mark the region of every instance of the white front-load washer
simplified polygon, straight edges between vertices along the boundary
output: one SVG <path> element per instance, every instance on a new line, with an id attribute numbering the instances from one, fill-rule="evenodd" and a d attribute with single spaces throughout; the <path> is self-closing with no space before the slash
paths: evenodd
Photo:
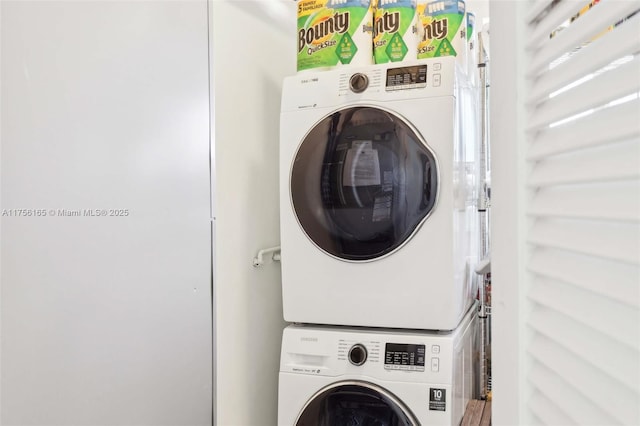
<path id="1" fill-rule="evenodd" d="M 278 425 L 285 426 L 385 425 L 404 426 L 459 425 L 468 401 L 473 397 L 477 379 L 477 355 L 476 351 L 477 321 L 476 309 L 472 308 L 455 331 L 407 331 L 329 326 L 291 325 L 284 330 L 281 355 L 278 402 Z"/>
<path id="2" fill-rule="evenodd" d="M 476 205 L 474 193 L 476 140 L 470 116 L 460 112 L 469 107 L 472 91 L 455 66 L 455 58 L 444 57 L 407 64 L 389 64 L 301 74 L 284 79 L 281 109 L 280 188 L 281 240 L 284 319 L 291 322 L 399 328 L 452 330 L 457 325 L 475 297 L 471 271 L 476 252 Z"/>

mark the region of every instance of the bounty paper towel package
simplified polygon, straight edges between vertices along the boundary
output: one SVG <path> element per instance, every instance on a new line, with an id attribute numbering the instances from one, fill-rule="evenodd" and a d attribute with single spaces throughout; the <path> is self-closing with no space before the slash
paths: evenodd
<path id="1" fill-rule="evenodd" d="M 466 33 L 467 41 L 471 40 L 474 34 L 475 24 L 475 14 L 471 13 L 472 12 L 467 12 L 466 21 Z"/>
<path id="2" fill-rule="evenodd" d="M 373 63 L 372 54 L 372 27 L 373 9 L 370 0 L 298 0 L 298 15 L 297 24 L 298 34 L 297 71 L 321 68 L 328 68 L 340 65 L 368 65 Z"/>
<path id="3" fill-rule="evenodd" d="M 415 31 L 416 17 L 416 0 L 377 0 L 377 6 L 374 11 L 374 24 L 373 45 L 375 64 L 381 64 L 391 62 L 397 62 L 405 60 L 416 60 L 417 39 Z"/>
<path id="4" fill-rule="evenodd" d="M 419 2 L 418 7 L 418 38 L 419 36 L 417 55 L 418 59 L 446 56 L 456 56 L 462 68 L 466 71 L 467 47 L 465 9 L 465 3 L 461 0 L 438 0 L 429 2 Z"/>
<path id="5" fill-rule="evenodd" d="M 473 13 L 467 12 L 466 20 L 467 22 L 467 27 L 466 32 L 468 48 L 467 67 L 467 73 L 471 82 L 475 83 L 477 79 L 476 77 L 477 71 L 478 60 L 477 41 L 477 35 L 475 31 L 475 16 Z"/>

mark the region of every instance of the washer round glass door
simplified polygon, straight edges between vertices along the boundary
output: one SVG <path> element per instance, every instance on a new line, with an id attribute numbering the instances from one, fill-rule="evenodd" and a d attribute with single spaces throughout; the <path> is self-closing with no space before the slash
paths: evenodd
<path id="1" fill-rule="evenodd" d="M 292 203 L 300 225 L 313 243 L 330 255 L 349 261 L 370 261 L 391 253 L 408 241 L 435 206 L 438 184 L 438 172 L 435 158 L 426 143 L 406 121 L 391 112 L 376 107 L 351 107 L 333 113 L 324 118 L 309 131 L 299 147 L 292 166 L 290 184 Z"/>
<path id="2" fill-rule="evenodd" d="M 295 426 L 331 426 L 342 425 L 381 426 L 419 426 L 418 422 L 408 408 L 393 395 L 382 388 L 367 382 L 353 381 L 334 383 L 314 395 L 306 405 L 298 417 Z"/>

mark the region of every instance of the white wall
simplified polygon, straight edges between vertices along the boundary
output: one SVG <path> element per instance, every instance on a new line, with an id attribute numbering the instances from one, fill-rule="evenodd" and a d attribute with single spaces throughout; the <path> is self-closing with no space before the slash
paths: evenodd
<path id="1" fill-rule="evenodd" d="M 128 209 L 128 217 L 2 217 L 1 267 L 1 424 L 6 425 L 194 425 L 211 423 L 211 256 L 209 188 L 207 5 L 205 0 L 172 2 L 108 1 L 1 1 L 1 209 Z"/>
<path id="2" fill-rule="evenodd" d="M 290 20 L 291 30 L 268 14 L 268 6 L 279 2 L 237 1 L 212 1 L 210 14 L 213 63 L 213 141 L 215 148 L 215 193 L 216 253 L 214 284 L 216 368 L 216 422 L 218 426 L 239 425 L 246 426 L 275 424 L 277 412 L 277 388 L 281 335 L 283 329 L 280 267 L 279 263 L 270 263 L 260 268 L 252 267 L 252 259 L 259 249 L 279 245 L 278 179 L 279 125 L 281 83 L 284 76 L 295 73 L 295 18 Z M 278 5 L 295 12 L 295 2 L 282 0 Z"/>

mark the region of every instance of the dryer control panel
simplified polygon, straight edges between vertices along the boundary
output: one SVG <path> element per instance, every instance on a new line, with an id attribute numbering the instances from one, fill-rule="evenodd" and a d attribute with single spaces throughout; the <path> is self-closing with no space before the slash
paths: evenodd
<path id="1" fill-rule="evenodd" d="M 427 86 L 427 72 L 428 68 L 427 64 L 419 64 L 421 65 L 399 67 L 397 68 L 388 68 L 386 71 L 386 83 L 385 88 L 387 91 L 419 88 L 423 88 Z"/>
<path id="2" fill-rule="evenodd" d="M 456 66 L 455 57 L 439 57 L 424 60 L 363 66 L 345 66 L 326 71 L 307 71 L 284 79 L 281 111 L 297 111 L 327 107 L 336 107 L 352 102 L 386 102 L 428 97 L 455 96 L 455 84 L 467 84 L 461 70 Z"/>
<path id="3" fill-rule="evenodd" d="M 383 69 L 371 69 L 358 72 L 341 73 L 339 77 L 339 83 L 338 88 L 339 96 L 344 96 L 350 94 L 359 94 L 368 91 L 379 92 L 383 84 Z"/>
<path id="4" fill-rule="evenodd" d="M 421 64 L 410 66 L 404 66 L 382 69 L 375 69 L 370 71 L 371 79 L 366 72 L 358 72 L 351 74 L 342 74 L 340 78 L 340 91 L 342 95 L 346 91 L 348 79 L 348 90 L 354 93 L 362 93 L 370 87 L 379 91 L 384 87 L 384 91 L 389 91 L 424 88 L 427 87 L 428 66 L 425 62 Z M 442 64 L 438 62 L 431 65 L 435 67 L 440 68 Z"/>
<path id="5" fill-rule="evenodd" d="M 344 96 L 350 94 L 360 94 L 367 90 L 378 93 L 401 90 L 427 88 L 428 70 L 429 65 L 441 69 L 442 64 L 438 62 L 436 63 L 421 63 L 417 65 L 406 66 L 400 66 L 385 68 L 373 68 L 358 72 L 342 73 L 339 78 L 339 95 Z M 432 86 L 441 82 L 439 73 L 438 78 L 432 81 Z"/>

